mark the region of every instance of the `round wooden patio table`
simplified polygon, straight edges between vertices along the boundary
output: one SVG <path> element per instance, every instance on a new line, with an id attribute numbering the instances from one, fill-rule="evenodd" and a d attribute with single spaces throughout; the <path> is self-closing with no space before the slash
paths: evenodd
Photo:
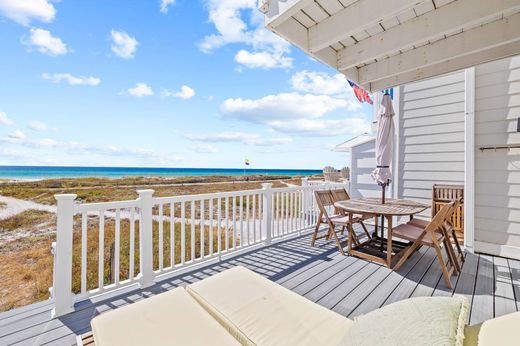
<path id="1" fill-rule="evenodd" d="M 381 203 L 381 198 L 360 198 L 336 202 L 334 206 L 339 209 L 343 210 L 352 219 L 354 214 L 374 215 L 375 219 L 375 227 L 377 235 L 378 217 L 382 216 L 386 218 L 388 223 L 387 234 L 386 240 L 383 236 L 380 240 L 376 235 L 361 244 L 352 247 L 352 235 L 353 229 L 349 226 L 349 235 L 348 250 L 349 254 L 375 261 L 383 264 L 390 268 L 392 267 L 392 261 L 398 258 L 408 244 L 392 240 L 392 221 L 394 216 L 410 216 L 410 218 L 430 207 L 429 205 L 411 200 L 401 199 L 386 199 L 385 204 Z M 382 243 L 386 243 L 386 253 L 380 249 Z"/>

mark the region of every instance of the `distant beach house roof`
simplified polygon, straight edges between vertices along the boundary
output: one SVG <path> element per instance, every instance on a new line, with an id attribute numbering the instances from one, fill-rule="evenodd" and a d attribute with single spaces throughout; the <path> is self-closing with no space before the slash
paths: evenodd
<path id="1" fill-rule="evenodd" d="M 356 147 L 358 146 L 369 142 L 375 140 L 375 137 L 372 136 L 366 133 L 363 134 L 358 136 L 337 145 L 333 148 L 333 151 L 338 152 L 350 152 L 352 148 Z"/>

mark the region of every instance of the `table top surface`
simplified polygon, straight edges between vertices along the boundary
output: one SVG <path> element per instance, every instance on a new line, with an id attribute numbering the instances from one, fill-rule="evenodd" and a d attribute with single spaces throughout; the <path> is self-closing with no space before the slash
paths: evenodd
<path id="1" fill-rule="evenodd" d="M 381 198 L 361 198 L 335 202 L 335 207 L 342 209 L 348 212 L 365 214 L 388 215 L 413 215 L 422 212 L 431 206 L 429 205 L 411 200 L 401 199 L 386 199 L 385 204 L 381 204 Z"/>

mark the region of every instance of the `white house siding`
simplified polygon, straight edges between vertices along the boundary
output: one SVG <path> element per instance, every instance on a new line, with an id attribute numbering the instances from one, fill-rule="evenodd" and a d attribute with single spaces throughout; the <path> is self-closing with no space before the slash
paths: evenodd
<path id="1" fill-rule="evenodd" d="M 375 161 L 375 141 L 371 141 L 352 148 L 351 160 L 351 180 L 350 193 L 352 198 L 367 197 L 376 197 L 381 195 L 381 188 L 375 183 L 370 174 L 374 169 L 376 164 Z"/>
<path id="2" fill-rule="evenodd" d="M 399 87 L 399 117 L 395 119 L 398 123 L 398 177 L 398 198 L 407 198 L 430 203 L 432 185 L 437 183 L 458 184 L 464 184 L 464 125 L 465 81 L 464 71 L 454 73 L 409 84 Z M 423 215 L 430 215 L 429 209 Z"/>
<path id="3" fill-rule="evenodd" d="M 511 256 L 515 251 L 520 257 L 520 149 L 489 151 L 480 152 L 479 148 L 483 146 L 511 144 L 520 144 L 520 133 L 516 133 L 516 122 L 520 114 L 520 55 L 512 58 L 505 59 L 477 66 L 475 72 L 475 144 L 476 148 L 475 157 L 475 182 L 476 186 L 475 205 L 475 234 L 476 248 L 488 252 Z"/>

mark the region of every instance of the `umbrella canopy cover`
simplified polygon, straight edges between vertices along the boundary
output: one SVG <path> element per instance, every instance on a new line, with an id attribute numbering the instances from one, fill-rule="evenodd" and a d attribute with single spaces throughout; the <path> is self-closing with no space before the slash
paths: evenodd
<path id="1" fill-rule="evenodd" d="M 376 159 L 376 168 L 371 174 L 373 179 L 380 185 L 387 184 L 392 181 L 392 174 L 390 168 L 392 162 L 394 137 L 395 131 L 393 119 L 394 112 L 391 98 L 389 94 L 385 94 L 382 99 L 381 105 L 379 111 L 378 128 L 375 145 Z"/>

